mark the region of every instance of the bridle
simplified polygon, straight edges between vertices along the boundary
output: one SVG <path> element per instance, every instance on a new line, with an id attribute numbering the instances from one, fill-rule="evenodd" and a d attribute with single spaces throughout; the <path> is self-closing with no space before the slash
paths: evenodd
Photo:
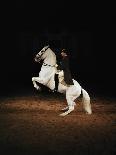
<path id="1" fill-rule="evenodd" d="M 41 63 L 39 60 L 40 65 L 41 64 L 43 64 L 43 66 L 55 67 L 57 65 L 55 64 L 56 65 L 51 65 L 47 64 L 44 62 Z M 43 53 L 40 55 L 38 53 L 40 59 L 41 57 L 46 51 L 49 47 L 49 44 L 48 46 L 44 51 L 40 51 Z"/>
<path id="2" fill-rule="evenodd" d="M 45 66 L 54 67 L 57 65 L 50 65 L 43 62 L 44 67 Z"/>

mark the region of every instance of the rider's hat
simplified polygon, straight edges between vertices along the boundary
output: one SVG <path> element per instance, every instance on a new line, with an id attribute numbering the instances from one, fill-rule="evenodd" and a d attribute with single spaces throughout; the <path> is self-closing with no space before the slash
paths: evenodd
<path id="1" fill-rule="evenodd" d="M 64 48 L 61 50 L 61 54 L 63 52 L 67 54 L 68 56 L 70 54 L 68 50 Z"/>

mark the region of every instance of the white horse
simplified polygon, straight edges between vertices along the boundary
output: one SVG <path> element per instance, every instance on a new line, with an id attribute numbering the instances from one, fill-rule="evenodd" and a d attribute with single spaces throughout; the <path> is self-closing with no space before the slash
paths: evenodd
<path id="1" fill-rule="evenodd" d="M 43 60 L 43 63 L 41 69 L 39 73 L 39 77 L 32 77 L 32 81 L 34 86 L 37 90 L 41 90 L 39 86 L 38 86 L 36 82 L 40 83 L 46 86 L 52 90 L 55 88 L 55 84 L 54 77 L 55 73 L 57 73 L 56 61 L 56 57 L 55 53 L 51 50 L 49 46 L 45 46 L 37 55 L 36 53 L 35 60 L 36 62 L 40 62 L 40 60 Z M 72 111 L 74 110 L 74 106 L 76 105 L 74 101 L 75 99 L 79 97 L 82 92 L 83 96 L 83 107 L 86 112 L 86 113 L 91 114 L 92 112 L 90 101 L 90 99 L 89 95 L 80 85 L 77 81 L 73 79 L 73 81 L 74 85 L 72 85 L 68 86 L 62 83 L 63 79 L 63 71 L 60 71 L 58 75 L 59 81 L 58 92 L 61 93 L 66 94 L 66 98 L 68 106 L 65 108 L 61 110 L 65 111 L 59 116 L 64 116 L 68 114 Z"/>

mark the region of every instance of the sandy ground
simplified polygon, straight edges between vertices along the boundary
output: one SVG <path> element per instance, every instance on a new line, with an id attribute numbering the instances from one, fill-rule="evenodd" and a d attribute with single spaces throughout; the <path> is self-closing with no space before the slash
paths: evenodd
<path id="1" fill-rule="evenodd" d="M 82 104 L 82 96 L 77 99 L 76 102 L 77 104 L 73 112 L 67 116 L 63 117 L 59 116 L 61 109 L 66 106 L 66 101 L 64 96 L 57 94 L 43 94 L 29 95 L 25 95 L 10 97 L 2 98 L 0 101 L 0 155 L 7 154 L 34 154 L 49 154 L 62 155 L 66 154 L 75 155 L 112 155 L 116 154 L 116 100 L 109 98 L 100 98 L 92 97 L 91 102 L 93 113 L 92 115 L 88 115 L 83 111 Z"/>

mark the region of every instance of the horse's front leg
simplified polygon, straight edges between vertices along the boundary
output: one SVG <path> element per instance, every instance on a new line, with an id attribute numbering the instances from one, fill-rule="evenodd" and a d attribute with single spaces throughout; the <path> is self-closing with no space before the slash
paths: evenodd
<path id="1" fill-rule="evenodd" d="M 40 86 L 38 86 L 36 82 L 40 83 L 40 81 L 41 81 L 39 77 L 32 77 L 32 82 L 34 86 L 37 90 L 41 90 Z"/>

